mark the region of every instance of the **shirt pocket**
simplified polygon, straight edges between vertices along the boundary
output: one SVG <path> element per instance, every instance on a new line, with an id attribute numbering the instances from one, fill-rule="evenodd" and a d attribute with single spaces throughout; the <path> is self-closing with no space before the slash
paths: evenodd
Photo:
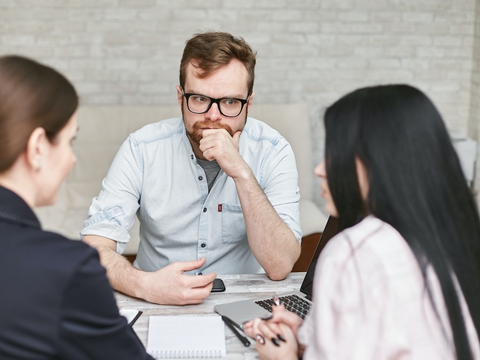
<path id="1" fill-rule="evenodd" d="M 222 226 L 222 244 L 231 244 L 240 242 L 247 239 L 245 222 L 241 206 L 235 205 L 222 204 L 221 220 Z"/>

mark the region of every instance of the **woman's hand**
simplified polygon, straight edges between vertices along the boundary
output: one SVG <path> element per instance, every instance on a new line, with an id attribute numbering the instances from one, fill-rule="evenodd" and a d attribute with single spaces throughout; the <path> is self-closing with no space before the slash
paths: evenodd
<path id="1" fill-rule="evenodd" d="M 256 347 L 260 357 L 263 360 L 291 360 L 289 359 L 298 360 L 298 346 L 295 334 L 293 332 L 286 324 L 279 324 L 277 325 L 283 335 L 283 340 L 278 340 L 277 337 L 265 338 L 263 342 L 257 340 Z M 269 326 L 267 321 L 262 321 L 259 326 L 260 331 L 265 334 L 269 333 L 265 328 Z"/>
<path id="2" fill-rule="evenodd" d="M 258 318 L 244 324 L 244 332 L 249 336 L 257 340 L 257 349 L 262 359 L 298 359 L 298 347 L 297 332 L 302 323 L 301 318 L 288 310 L 282 305 L 272 307 L 272 318 L 265 320 Z"/>
<path id="3" fill-rule="evenodd" d="M 248 322 L 244 324 L 244 330 L 246 334 L 255 339 L 257 334 L 263 335 L 259 329 L 259 324 L 263 321 L 267 322 L 269 325 L 269 334 L 275 333 L 277 335 L 283 335 L 280 328 L 279 329 L 279 324 L 283 324 L 289 327 L 292 331 L 296 337 L 299 328 L 303 322 L 301 318 L 297 315 L 291 312 L 286 310 L 283 304 L 272 307 L 272 316 L 269 320 L 264 320 L 258 318 Z"/>

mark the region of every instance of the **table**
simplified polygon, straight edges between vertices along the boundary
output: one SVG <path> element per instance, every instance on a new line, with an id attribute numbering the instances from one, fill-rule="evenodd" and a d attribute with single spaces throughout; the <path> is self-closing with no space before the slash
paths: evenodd
<path id="1" fill-rule="evenodd" d="M 149 317 L 153 315 L 163 315 L 210 314 L 214 313 L 214 305 L 252 298 L 263 297 L 271 297 L 275 294 L 299 290 L 305 275 L 305 272 L 296 272 L 290 274 L 285 280 L 279 281 L 272 281 L 264 274 L 246 274 L 224 275 L 218 276 L 224 280 L 226 291 L 222 293 L 211 293 L 209 297 L 202 303 L 197 305 L 177 306 L 171 305 L 157 305 L 119 293 L 115 293 L 118 307 L 129 309 L 129 308 L 141 310 L 143 313 L 133 326 L 134 329 L 140 339 L 145 346 L 147 345 L 148 321 Z M 226 329 L 226 348 L 227 354 L 226 359 L 259 359 L 255 347 L 255 343 L 252 339 L 250 347 L 244 347 L 227 326 Z"/>

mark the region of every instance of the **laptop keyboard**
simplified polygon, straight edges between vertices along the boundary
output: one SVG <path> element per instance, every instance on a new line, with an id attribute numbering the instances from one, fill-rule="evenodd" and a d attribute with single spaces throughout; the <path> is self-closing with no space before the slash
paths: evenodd
<path id="1" fill-rule="evenodd" d="M 292 295 L 278 297 L 285 306 L 286 309 L 298 315 L 303 319 L 304 319 L 309 310 L 311 305 L 309 302 L 294 294 Z M 272 312 L 272 306 L 275 304 L 271 298 L 257 301 L 254 302 L 270 312 Z"/>

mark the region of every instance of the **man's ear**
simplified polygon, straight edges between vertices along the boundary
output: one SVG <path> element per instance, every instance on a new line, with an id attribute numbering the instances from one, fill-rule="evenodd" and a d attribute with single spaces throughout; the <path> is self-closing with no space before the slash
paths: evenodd
<path id="1" fill-rule="evenodd" d="M 177 85 L 176 87 L 177 93 L 177 100 L 180 106 L 181 105 L 182 105 L 183 100 L 183 96 L 182 89 L 181 87 Z"/>
<path id="2" fill-rule="evenodd" d="M 252 105 L 253 100 L 255 93 L 256 92 L 252 92 L 250 95 L 249 100 L 247 104 L 247 111 L 249 111 Z"/>
<path id="3" fill-rule="evenodd" d="M 361 194 L 363 200 L 366 200 L 368 196 L 369 190 L 369 183 L 368 174 L 366 169 L 363 163 L 357 158 L 355 158 L 356 168 L 357 177 Z"/>
<path id="4" fill-rule="evenodd" d="M 35 171 L 39 171 L 41 168 L 43 163 L 47 148 L 47 144 L 48 140 L 46 134 L 45 129 L 41 127 L 37 127 L 31 134 L 27 142 L 26 157 L 27 162 L 31 168 Z"/>

